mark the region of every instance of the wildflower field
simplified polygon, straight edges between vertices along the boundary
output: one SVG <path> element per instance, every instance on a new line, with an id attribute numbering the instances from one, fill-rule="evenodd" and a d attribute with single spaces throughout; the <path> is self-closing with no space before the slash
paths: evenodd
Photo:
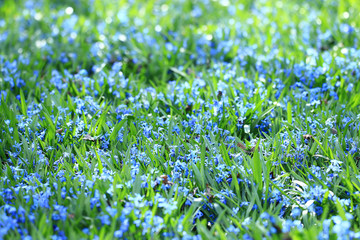
<path id="1" fill-rule="evenodd" d="M 360 156 L 359 152 L 360 124 L 360 3 L 356 0 L 148 0 L 117 1 L 113 0 L 0 0 L 0 239 L 205 239 L 360 239 Z"/>

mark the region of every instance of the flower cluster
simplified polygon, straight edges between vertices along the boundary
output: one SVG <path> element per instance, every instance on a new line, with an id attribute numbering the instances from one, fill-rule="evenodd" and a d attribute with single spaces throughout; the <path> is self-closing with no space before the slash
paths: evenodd
<path id="1" fill-rule="evenodd" d="M 89 0 L 75 1 L 26 0 L 0 2 L 0 71 L 0 239 L 209 239 L 309 238 L 330 239 L 360 239 L 360 175 L 359 171 L 360 99 L 360 52 L 358 44 L 360 26 L 357 20 L 360 11 L 350 0 L 282 1 L 194 1 L 186 0 L 147 2 L 138 0 L 123 2 Z M 325 8 L 332 17 L 324 13 Z"/>

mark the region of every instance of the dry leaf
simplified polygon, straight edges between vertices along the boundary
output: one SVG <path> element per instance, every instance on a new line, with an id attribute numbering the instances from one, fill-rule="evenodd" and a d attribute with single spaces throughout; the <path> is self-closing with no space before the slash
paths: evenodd
<path id="1" fill-rule="evenodd" d="M 209 185 L 210 184 L 206 184 L 206 190 L 205 197 L 206 195 L 209 199 L 209 202 L 212 203 L 215 198 L 216 197 L 212 194 L 211 193 L 211 189 Z"/>
<path id="2" fill-rule="evenodd" d="M 162 180 L 163 184 L 168 185 L 172 185 L 175 184 L 170 181 L 169 180 L 167 175 L 162 175 L 159 177 L 163 179 Z"/>
<path id="3" fill-rule="evenodd" d="M 255 149 L 255 146 L 253 147 L 249 150 L 248 149 L 245 144 L 244 144 L 240 142 L 236 145 L 243 150 L 248 154 L 250 155 L 254 153 Z"/>
<path id="4" fill-rule="evenodd" d="M 307 140 L 313 139 L 313 136 L 309 134 L 305 134 L 304 136 L 303 134 L 303 138 Z"/>
<path id="5" fill-rule="evenodd" d="M 196 195 L 198 188 L 199 187 L 197 187 L 193 189 L 193 195 Z"/>
<path id="6" fill-rule="evenodd" d="M 187 105 L 185 109 L 186 112 L 191 112 L 192 110 L 192 105 Z"/>
<path id="7" fill-rule="evenodd" d="M 61 134 L 63 132 L 63 128 L 59 128 L 61 129 L 57 129 L 56 132 L 56 133 Z"/>
<path id="8" fill-rule="evenodd" d="M 332 134 L 336 135 L 338 132 L 335 128 L 332 128 L 330 129 Z"/>
<path id="9" fill-rule="evenodd" d="M 239 147 L 244 150 L 248 149 L 247 148 L 246 145 L 240 142 L 236 145 Z"/>
<path id="10" fill-rule="evenodd" d="M 328 100 L 324 99 L 325 100 L 321 100 L 321 103 L 327 105 L 328 104 Z"/>
<path id="11" fill-rule="evenodd" d="M 223 94 L 222 91 L 218 91 L 217 97 L 219 101 L 221 99 Z"/>
<path id="12" fill-rule="evenodd" d="M 88 141 L 92 141 L 92 142 L 96 141 L 96 139 L 88 134 L 86 134 L 85 136 L 84 134 L 83 140 Z"/>

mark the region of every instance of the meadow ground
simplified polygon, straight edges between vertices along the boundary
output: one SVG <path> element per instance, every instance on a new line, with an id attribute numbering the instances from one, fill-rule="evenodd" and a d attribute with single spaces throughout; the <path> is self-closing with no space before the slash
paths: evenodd
<path id="1" fill-rule="evenodd" d="M 359 172 L 360 100 L 360 5 L 357 0 L 291 0 L 283 1 L 261 0 L 236 1 L 222 0 L 139 0 L 123 1 L 101 0 L 31 0 L 25 1 L 1 0 L 0 8 L 0 239 L 265 239 L 360 239 L 360 176 Z"/>

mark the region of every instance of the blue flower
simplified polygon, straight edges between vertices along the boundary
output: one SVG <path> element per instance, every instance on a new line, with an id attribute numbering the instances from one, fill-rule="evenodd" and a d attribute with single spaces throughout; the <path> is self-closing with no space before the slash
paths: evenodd
<path id="1" fill-rule="evenodd" d="M 66 220 L 67 216 L 67 208 L 63 206 L 59 205 L 54 205 L 53 208 L 55 212 L 52 215 L 52 219 L 55 221 L 59 220 L 64 221 Z"/>
<path id="2" fill-rule="evenodd" d="M 227 229 L 227 231 L 235 234 L 236 236 L 240 231 L 240 229 L 235 227 L 232 225 L 230 225 Z"/>
<path id="3" fill-rule="evenodd" d="M 101 224 L 104 225 L 110 225 L 111 223 L 111 221 L 109 215 L 104 215 L 96 217 L 101 220 Z"/>

